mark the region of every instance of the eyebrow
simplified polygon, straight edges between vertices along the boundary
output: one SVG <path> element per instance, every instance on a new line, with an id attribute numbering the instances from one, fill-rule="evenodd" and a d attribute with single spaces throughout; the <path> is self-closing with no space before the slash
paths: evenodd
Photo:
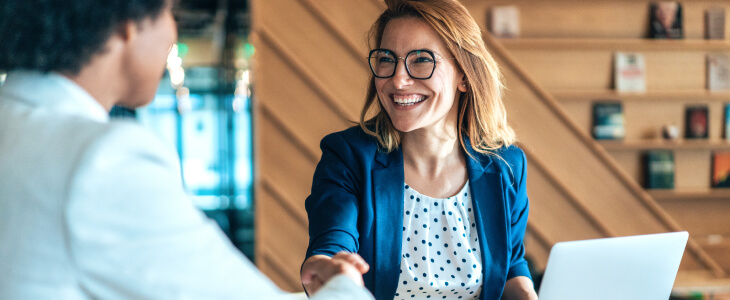
<path id="1" fill-rule="evenodd" d="M 425 50 L 429 51 L 437 55 L 444 57 L 442 54 L 435 50 L 427 48 L 419 48 L 417 49 L 413 49 L 406 52 L 406 56 L 409 53 L 414 51 Z M 385 48 L 381 48 L 391 52 L 397 55 L 401 55 L 400 54 L 396 54 L 397 53 L 393 50 Z"/>

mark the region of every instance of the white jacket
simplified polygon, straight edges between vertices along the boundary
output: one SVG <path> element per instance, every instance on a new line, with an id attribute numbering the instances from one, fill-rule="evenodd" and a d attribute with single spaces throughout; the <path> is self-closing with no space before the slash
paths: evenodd
<path id="1" fill-rule="evenodd" d="M 196 209 L 183 190 L 177 155 L 149 131 L 131 122 L 109 121 L 106 111 L 85 91 L 67 78 L 53 73 L 15 72 L 8 75 L 5 86 L 0 89 L 0 299 L 267 299 L 286 297 L 237 250 L 230 243 L 215 224 Z M 341 276 L 313 298 L 329 299 L 369 297 L 363 289 Z"/>

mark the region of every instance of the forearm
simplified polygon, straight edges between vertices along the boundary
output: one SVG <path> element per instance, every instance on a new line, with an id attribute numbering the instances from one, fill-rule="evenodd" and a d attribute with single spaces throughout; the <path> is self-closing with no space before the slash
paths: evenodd
<path id="1" fill-rule="evenodd" d="M 533 286 L 533 282 L 527 277 L 523 276 L 518 276 L 508 280 L 505 285 L 504 291 L 502 299 L 507 300 L 534 300 L 538 299 L 538 298 Z"/>

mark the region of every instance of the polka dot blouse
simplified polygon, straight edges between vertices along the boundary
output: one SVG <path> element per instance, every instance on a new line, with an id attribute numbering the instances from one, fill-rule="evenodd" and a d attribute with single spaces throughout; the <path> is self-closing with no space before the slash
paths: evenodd
<path id="1" fill-rule="evenodd" d="M 444 199 L 436 199 L 420 194 L 405 184 L 405 191 L 401 269 L 395 299 L 478 299 L 481 290 L 482 270 L 480 251 L 468 181 L 457 195 Z"/>

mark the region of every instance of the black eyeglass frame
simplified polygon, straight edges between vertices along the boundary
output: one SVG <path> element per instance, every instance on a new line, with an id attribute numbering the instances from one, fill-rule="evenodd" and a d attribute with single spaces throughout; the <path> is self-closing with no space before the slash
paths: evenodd
<path id="1" fill-rule="evenodd" d="M 408 57 L 415 52 L 425 52 L 429 54 L 432 58 L 434 62 L 432 71 L 429 76 L 421 78 L 413 76 L 411 73 L 407 63 L 405 63 L 406 70 L 408 74 L 411 78 L 421 80 L 425 80 L 430 79 L 435 71 L 436 67 L 436 62 L 451 59 L 455 59 L 455 57 L 449 58 L 445 58 L 437 59 L 435 54 L 431 51 L 426 49 L 418 49 L 412 50 L 404 57 L 396 56 L 392 50 L 381 48 L 377 48 L 370 51 L 367 59 L 372 73 L 374 77 L 379 78 L 389 78 L 394 76 L 396 72 L 399 59 L 403 59 L 404 62 L 406 62 Z M 393 73 L 388 76 L 379 76 L 375 71 L 371 61 L 372 55 L 377 51 L 386 51 L 393 54 L 396 59 L 395 64 L 393 68 Z"/>

